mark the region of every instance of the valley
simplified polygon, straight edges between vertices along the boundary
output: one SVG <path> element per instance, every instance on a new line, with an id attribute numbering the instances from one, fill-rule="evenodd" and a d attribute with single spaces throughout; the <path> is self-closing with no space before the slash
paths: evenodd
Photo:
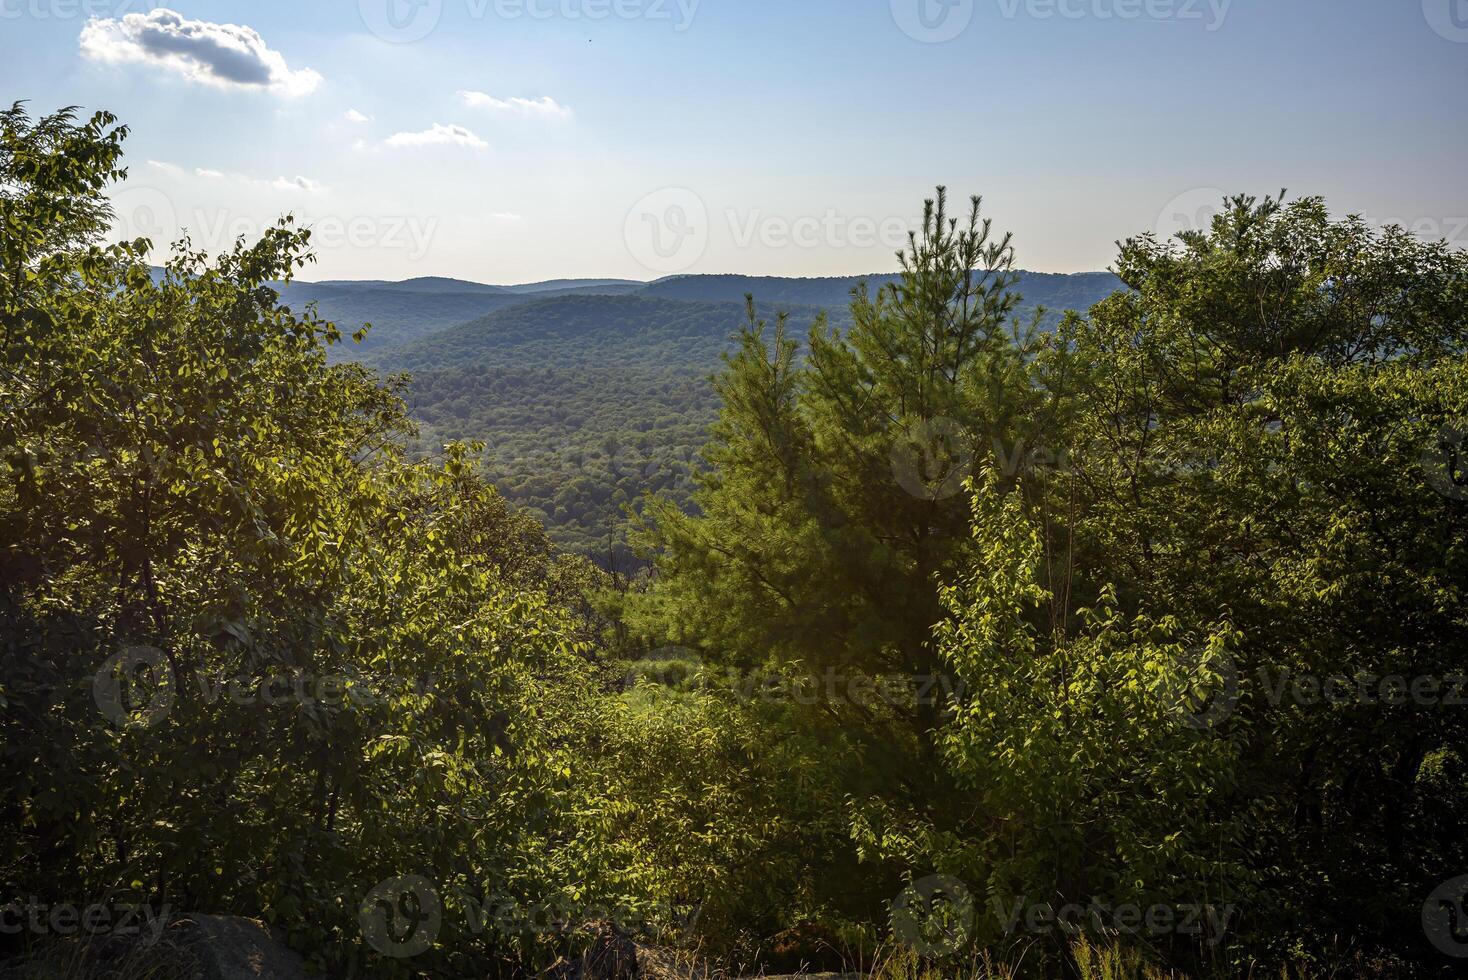
<path id="1" fill-rule="evenodd" d="M 507 498 L 542 522 L 556 545 L 586 556 L 609 569 L 628 571 L 641 566 L 629 544 L 626 510 L 650 492 L 686 504 L 700 448 L 719 407 L 710 383 L 746 314 L 745 296 L 754 295 L 758 317 L 770 321 L 786 313 L 793 334 L 803 338 L 822 315 L 838 330 L 850 325 L 850 292 L 863 283 L 875 291 L 899 279 L 894 273 L 863 277 L 797 278 L 720 275 L 681 276 L 650 282 L 566 279 L 520 286 L 494 286 L 454 279 L 279 284 L 282 302 L 299 310 L 311 303 L 347 337 L 365 323 L 373 326 L 360 344 L 347 339 L 329 350 L 332 359 L 361 362 L 385 374 L 409 374 L 408 406 L 419 427 L 414 453 L 430 457 L 452 441 L 482 441 L 485 472 Z M 1051 325 L 1065 309 L 1083 311 L 1122 285 L 1112 273 L 1051 274 L 1020 272 L 1018 320 L 1027 321 L 1043 308 Z"/>

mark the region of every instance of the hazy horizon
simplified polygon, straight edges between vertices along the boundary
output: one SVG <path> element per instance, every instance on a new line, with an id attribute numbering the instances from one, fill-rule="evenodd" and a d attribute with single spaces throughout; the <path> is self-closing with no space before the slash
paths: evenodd
<path id="1" fill-rule="evenodd" d="M 661 281 L 686 277 L 716 277 L 802 279 L 850 279 L 895 274 L 892 270 L 858 272 L 820 276 L 795 276 L 775 274 L 755 274 L 713 271 L 693 273 L 678 273 L 645 279 L 608 276 L 558 276 L 547 279 L 518 282 L 497 282 L 426 272 L 400 279 L 336 277 L 321 278 L 313 274 L 312 267 L 308 267 L 292 281 L 321 285 L 344 283 L 357 285 L 378 283 L 393 285 L 422 280 L 442 280 L 463 282 L 474 285 L 513 289 L 557 283 L 580 284 L 608 283 L 650 285 Z M 1017 267 L 1013 271 L 1024 274 L 1069 275 L 1111 274 L 1110 269 L 1085 269 L 1060 272 L 1045 272 Z"/>

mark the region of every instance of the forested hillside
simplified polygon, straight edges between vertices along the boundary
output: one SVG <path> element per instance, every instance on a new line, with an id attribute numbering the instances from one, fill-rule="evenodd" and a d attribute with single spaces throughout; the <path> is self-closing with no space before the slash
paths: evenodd
<path id="1" fill-rule="evenodd" d="M 416 451 L 431 455 L 449 440 L 482 440 L 487 471 L 500 490 L 545 523 L 554 541 L 611 567 L 629 568 L 636 561 L 628 546 L 625 507 L 650 492 L 684 501 L 691 486 L 688 476 L 719 404 L 708 381 L 732 346 L 744 311 L 745 294 L 756 295 L 760 314 L 789 313 L 792 328 L 804 333 L 823 315 L 832 327 L 850 326 L 850 292 L 866 279 L 811 280 L 694 275 L 661 281 L 622 295 L 605 293 L 606 285 L 545 284 L 518 295 L 403 292 L 384 304 L 385 289 L 373 288 L 322 299 L 319 311 L 345 327 L 374 316 L 373 304 L 384 303 L 365 342 L 335 355 L 361 360 L 385 372 L 412 374 L 407 397 L 413 417 L 422 424 Z M 1066 309 L 1085 309 L 1120 285 L 1110 273 L 1069 276 L 1021 274 L 1020 285 L 1028 289 L 1014 315 L 1026 319 L 1053 302 L 1046 324 L 1052 328 Z M 427 296 L 450 306 L 465 295 L 475 303 L 508 307 L 454 327 L 411 319 L 414 303 Z M 390 344 L 373 346 L 387 311 L 403 311 L 406 320 L 388 320 Z M 282 296 L 300 295 L 315 287 L 291 285 Z M 877 276 L 870 289 L 890 285 L 893 276 Z"/>
<path id="2" fill-rule="evenodd" d="M 418 451 L 431 454 L 447 440 L 483 440 L 487 473 L 504 494 L 546 523 L 553 540 L 564 546 L 626 569 L 629 563 L 624 507 L 650 491 L 685 500 L 691 487 L 689 473 L 718 407 L 709 379 L 737 331 L 743 308 L 738 304 L 689 303 L 638 296 L 564 296 L 516 306 L 384 354 L 370 362 L 385 372 L 409 371 L 413 379 L 406 396 L 413 416 L 421 422 Z M 795 311 L 807 327 L 817 318 L 816 310 Z"/>

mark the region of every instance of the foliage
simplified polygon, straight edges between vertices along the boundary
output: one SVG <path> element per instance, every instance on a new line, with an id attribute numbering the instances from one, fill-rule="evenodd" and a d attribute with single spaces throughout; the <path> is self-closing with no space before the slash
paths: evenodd
<path id="1" fill-rule="evenodd" d="M 602 703 L 587 764 L 600 791 L 589 797 L 583 839 L 601 855 L 598 873 L 614 878 L 637 874 L 636 891 L 655 897 L 659 908 L 680 911 L 670 939 L 686 943 L 698 937 L 707 949 L 753 958 L 752 941 L 781 931 L 781 910 L 796 909 L 813 918 L 834 912 L 827 886 L 852 878 L 840 855 L 824 847 L 843 824 L 839 791 L 817 759 L 842 753 L 842 746 L 816 742 L 788 720 L 785 706 L 773 701 L 752 704 L 695 673 L 687 684 L 665 679 L 630 683 L 622 696 Z"/>
<path id="2" fill-rule="evenodd" d="M 1238 638 L 1226 622 L 1190 631 L 1174 619 L 1122 615 L 1114 595 L 1104 591 L 1097 608 L 1079 610 L 1077 628 L 1066 633 L 1035 628 L 1055 597 L 1036 582 L 1043 562 L 1042 539 L 1014 493 L 1001 496 L 992 474 L 975 494 L 972 568 L 942 594 L 949 616 L 937 626 L 938 648 L 953 666 L 965 694 L 940 738 L 941 749 L 981 819 L 963 830 L 961 867 L 987 890 L 985 905 L 998 909 L 1021 895 L 1028 902 L 1153 906 L 1226 901 L 1237 896 L 1213 893 L 1206 882 L 1238 879 L 1238 840 L 1211 819 L 1210 798 L 1229 790 L 1238 762 L 1228 741 L 1199 737 L 1177 717 L 1195 687 L 1209 689 L 1221 682 L 1215 671 Z M 985 918 L 980 935 L 992 942 L 1001 938 L 1001 924 Z"/>
<path id="3" fill-rule="evenodd" d="M 508 894 L 527 904 L 578 893 L 579 870 L 554 859 L 566 815 L 551 803 L 572 780 L 568 730 L 586 702 L 589 643 L 596 631 L 581 600 L 597 578 L 582 562 L 556 557 L 540 531 L 473 474 L 460 447 L 435 464 L 407 464 L 397 443 L 408 432 L 402 401 L 361 367 L 328 365 L 322 344 L 337 339 L 333 325 L 279 309 L 270 283 L 301 265 L 308 236 L 285 220 L 255 245 L 240 244 L 210 267 L 184 243 L 159 282 L 141 262 L 148 244 L 82 245 L 96 229 L 97 191 L 115 175 L 120 133 L 103 114 L 78 127 L 66 113 L 32 124 L 18 109 L 5 117 L 4 284 L 0 286 L 4 483 L 0 491 L 4 591 L 0 598 L 0 786 L 0 866 L 9 894 L 77 903 L 120 893 L 155 906 L 264 914 L 321 958 L 387 976 L 404 968 L 365 946 L 356 906 L 379 881 L 415 872 L 430 877 L 452 911 L 438 945 L 414 969 L 536 959 L 546 938 L 475 931 L 450 896 Z"/>
<path id="4" fill-rule="evenodd" d="M 1393 229 L 1374 235 L 1357 219 L 1331 222 L 1321 201 L 1235 198 L 1210 230 L 1167 245 L 1146 235 L 1123 244 L 1116 268 L 1127 287 L 1041 339 L 1014 327 L 1005 240 L 990 242 L 985 225 L 946 226 L 941 195 L 905 262 L 904 280 L 873 299 L 857 296 L 849 331 L 813 330 L 805 358 L 782 326 L 752 325 L 719 384 L 723 405 L 692 514 L 656 504 L 642 537 L 659 575 L 624 607 L 632 629 L 689 644 L 742 669 L 819 676 L 825 670 L 940 678 L 953 697 L 919 711 L 878 714 L 852 697 L 819 706 L 861 748 L 861 765 L 837 775 L 852 800 L 852 835 L 862 858 L 915 879 L 937 873 L 966 881 L 981 909 L 967 940 L 995 944 L 1009 932 L 986 909 L 1014 901 L 1240 908 L 1243 917 L 1215 944 L 1174 933 L 1150 939 L 1177 963 L 1228 968 L 1332 955 L 1338 937 L 1421 962 L 1434 958 L 1421 929 L 1422 899 L 1468 859 L 1449 827 L 1467 792 L 1459 757 L 1465 719 L 1449 694 L 1462 671 L 1465 495 L 1459 454 L 1465 405 L 1464 316 L 1468 257 Z M 968 516 L 944 490 L 984 469 Z M 902 452 L 902 432 L 918 433 L 926 460 Z"/>
<path id="5" fill-rule="evenodd" d="M 901 810 L 941 811 L 958 801 L 929 734 L 955 677 L 934 655 L 930 633 L 941 612 L 934 578 L 960 569 L 970 522 L 962 499 L 920 482 L 921 466 L 909 462 L 913 442 L 931 419 L 1010 444 L 1043 418 L 1047 394 L 1030 384 L 1029 352 L 1038 334 L 1011 321 L 1017 306 L 1008 238 L 994 238 L 975 201 L 965 226 L 950 219 L 942 196 L 930 205 L 899 285 L 855 295 L 847 333 L 818 322 L 802 359 L 782 317 L 770 333 L 751 308 L 739 349 L 716 384 L 723 409 L 704 454 L 710 465 L 693 497 L 698 512 L 686 515 L 666 500 L 650 503 L 640 541 L 658 571 L 647 591 L 630 596 L 623 615 L 632 631 L 692 646 L 710 663 L 811 687 L 801 721 L 818 743 L 851 743 L 854 755 L 824 759 L 857 807 L 889 803 Z M 885 917 L 885 907 L 900 885 L 900 863 L 867 871 L 859 885 L 832 896 L 844 914 L 867 921 Z M 923 449 L 950 453 L 949 471 L 979 465 L 967 447 L 939 441 Z M 831 838 L 824 847 L 871 861 L 883 857 L 862 840 Z"/>
<path id="6" fill-rule="evenodd" d="M 1074 547 L 1064 566 L 1078 571 L 1063 589 L 1084 596 L 1113 583 L 1125 607 L 1198 625 L 1226 619 L 1240 637 L 1226 664 L 1237 677 L 1237 705 L 1210 736 L 1233 743 L 1239 787 L 1211 818 L 1242 833 L 1248 845 L 1234 850 L 1257 883 L 1244 929 L 1278 955 L 1292 942 L 1324 949 L 1337 935 L 1422 956 L 1421 899 L 1464 861 L 1461 845 L 1435 816 L 1468 790 L 1460 776 L 1433 777 L 1429 762 L 1463 742 L 1465 715 L 1443 694 L 1463 669 L 1464 507 L 1454 463 L 1468 396 L 1464 357 L 1468 257 L 1394 228 L 1375 235 L 1358 219 L 1331 222 L 1320 199 L 1283 201 L 1233 198 L 1211 228 L 1166 245 L 1144 236 L 1124 244 L 1116 268 L 1132 290 L 1100 303 L 1077 329 L 1076 346 L 1094 379 L 1077 414 L 1072 467 L 1046 506 L 1051 520 L 1068 513 Z M 1380 696 L 1382 680 L 1421 679 L 1440 688 L 1435 698 Z M 1311 698 L 1311 679 L 1331 690 L 1357 692 L 1342 698 Z"/>

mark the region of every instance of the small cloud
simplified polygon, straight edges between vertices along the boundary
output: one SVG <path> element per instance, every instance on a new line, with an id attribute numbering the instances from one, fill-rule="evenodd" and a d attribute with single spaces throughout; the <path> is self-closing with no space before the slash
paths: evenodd
<path id="1" fill-rule="evenodd" d="M 370 122 L 372 118 L 362 113 L 355 109 L 348 109 L 344 117 L 350 122 L 356 124 L 364 124 Z"/>
<path id="2" fill-rule="evenodd" d="M 321 183 L 305 176 L 266 178 L 260 178 L 238 173 L 228 173 L 218 170 L 200 167 L 193 169 L 192 175 L 198 178 L 213 181 L 220 181 L 241 186 L 259 188 L 269 188 L 282 191 L 316 193 L 326 190 Z M 149 167 L 173 177 L 181 178 L 187 176 L 185 168 L 166 162 L 148 160 Z"/>
<path id="3" fill-rule="evenodd" d="M 500 99 L 481 92 L 465 90 L 459 90 L 456 95 L 469 107 L 535 118 L 564 121 L 572 117 L 572 110 L 548 96 L 537 99 L 528 99 L 516 97 Z"/>
<path id="4" fill-rule="evenodd" d="M 322 184 L 305 177 L 297 176 L 293 178 L 280 177 L 274 180 L 270 185 L 276 189 L 290 191 L 303 191 L 309 193 L 316 193 L 323 189 Z"/>
<path id="5" fill-rule="evenodd" d="M 516 213 L 504 212 L 495 212 L 490 214 L 490 218 L 497 222 L 508 224 L 520 223 L 524 220 L 522 215 Z"/>
<path id="6" fill-rule="evenodd" d="M 314 91 L 323 79 L 312 69 L 291 70 L 282 54 L 269 48 L 259 33 L 248 26 L 187 19 L 171 9 L 158 8 L 146 13 L 129 13 L 120 18 L 91 18 L 83 27 L 79 40 L 82 54 L 89 59 L 110 64 L 141 63 L 175 72 L 193 81 L 217 87 L 265 90 L 286 97 L 297 97 Z"/>
<path id="7" fill-rule="evenodd" d="M 388 137 L 385 144 L 391 147 L 413 147 L 433 145 L 456 145 L 479 149 L 487 148 L 488 144 L 466 128 L 456 125 L 447 125 L 435 123 L 430 129 L 419 132 L 401 132 Z"/>

